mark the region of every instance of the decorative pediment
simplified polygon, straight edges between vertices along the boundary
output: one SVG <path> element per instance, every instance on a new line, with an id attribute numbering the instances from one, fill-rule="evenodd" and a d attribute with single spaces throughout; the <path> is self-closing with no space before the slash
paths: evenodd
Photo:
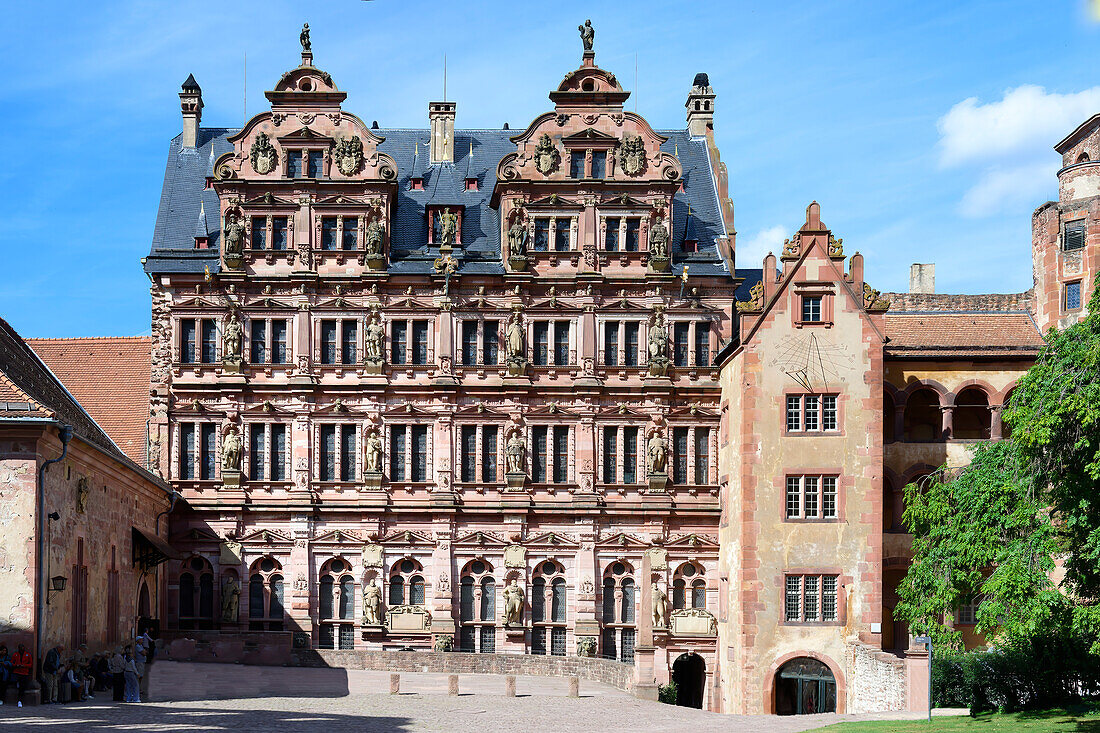
<path id="1" fill-rule="evenodd" d="M 416 546 L 435 546 L 434 540 L 424 533 L 410 530 L 404 530 L 402 531 L 396 531 L 380 539 L 378 543 L 384 545 L 407 547 Z"/>
<path id="2" fill-rule="evenodd" d="M 220 542 L 221 538 L 211 530 L 207 528 L 193 528 L 173 539 L 186 539 L 192 541 L 216 541 Z"/>
<path id="3" fill-rule="evenodd" d="M 279 404 L 270 399 L 264 399 L 261 401 L 251 403 L 239 413 L 243 416 L 255 417 L 284 416 L 288 417 L 294 415 L 294 411 L 282 404 Z"/>
<path id="4" fill-rule="evenodd" d="M 264 194 L 254 197 L 243 202 L 244 205 L 254 208 L 263 206 L 282 207 L 292 207 L 297 208 L 297 203 L 288 199 L 274 195 L 272 192 L 265 192 Z"/>
<path id="5" fill-rule="evenodd" d="M 258 309 L 293 310 L 297 307 L 294 304 L 284 301 L 269 297 L 259 297 L 252 300 L 247 307 L 250 309 Z"/>
<path id="6" fill-rule="evenodd" d="M 513 413 L 502 410 L 496 407 L 489 406 L 481 403 L 461 407 L 456 411 L 455 416 L 460 417 L 495 418 L 506 419 L 510 417 Z"/>
<path id="7" fill-rule="evenodd" d="M 313 414 L 318 415 L 334 416 L 347 415 L 353 410 L 341 397 L 337 397 L 326 404 L 321 405 L 314 409 Z"/>
<path id="8" fill-rule="evenodd" d="M 636 419 L 648 421 L 651 415 L 647 413 L 639 406 L 634 406 L 621 403 L 617 405 L 605 405 L 601 407 L 597 413 L 598 417 L 623 420 Z"/>
<path id="9" fill-rule="evenodd" d="M 541 208 L 558 210 L 565 209 L 571 209 L 584 210 L 584 203 L 553 193 L 549 195 L 535 200 L 525 204 L 525 208 L 530 209 L 537 210 Z"/>
<path id="10" fill-rule="evenodd" d="M 561 138 L 563 144 L 568 147 L 586 145 L 594 142 L 599 143 L 603 143 L 609 147 L 619 144 L 619 139 L 614 136 L 595 129 L 589 126 L 588 128 Z"/>
<path id="11" fill-rule="evenodd" d="M 296 131 L 276 139 L 283 145 L 306 144 L 317 144 L 330 143 L 334 142 L 334 138 L 320 134 L 307 127 L 301 127 Z"/>
<path id="12" fill-rule="evenodd" d="M 278 531 L 267 529 L 260 529 L 247 534 L 240 539 L 241 543 L 247 545 L 270 545 L 293 544 L 292 538 Z"/>
<path id="13" fill-rule="evenodd" d="M 359 533 L 346 530 L 338 529 L 321 533 L 312 540 L 314 543 L 318 543 L 342 545 L 346 544 L 359 546 L 363 540 L 359 537 Z"/>
<path id="14" fill-rule="evenodd" d="M 360 198 L 354 198 L 342 195 L 323 197 L 318 200 L 315 206 L 322 207 L 350 207 L 361 208 L 372 203 Z"/>
<path id="15" fill-rule="evenodd" d="M 693 533 L 680 535 L 665 544 L 666 547 L 680 549 L 718 549 L 718 543 L 716 539 L 706 535 Z"/>
<path id="16" fill-rule="evenodd" d="M 674 408 L 669 412 L 669 419 L 718 418 L 717 408 L 713 405 L 701 405 L 691 404 L 689 405 L 681 405 Z"/>
<path id="17" fill-rule="evenodd" d="M 601 209 L 621 208 L 626 209 L 651 209 L 653 205 L 649 202 L 633 197 L 626 193 L 622 193 L 614 196 L 606 198 L 599 203 Z"/>
<path id="18" fill-rule="evenodd" d="M 527 412 L 527 418 L 557 417 L 572 415 L 575 411 L 561 405 L 557 402 L 550 402 L 548 403 L 540 404 Z"/>
<path id="19" fill-rule="evenodd" d="M 387 418 L 392 418 L 395 420 L 401 420 L 422 418 L 427 419 L 434 419 L 435 414 L 410 403 L 392 406 L 383 411 L 383 415 Z"/>
<path id="20" fill-rule="evenodd" d="M 193 297 L 189 298 L 184 298 L 178 301 L 175 305 L 175 309 L 194 308 L 209 309 L 222 307 L 222 303 L 206 297 Z"/>
<path id="21" fill-rule="evenodd" d="M 509 543 L 505 540 L 490 532 L 476 531 L 456 539 L 453 544 L 457 547 L 499 548 L 506 547 Z"/>
<path id="22" fill-rule="evenodd" d="M 620 532 L 616 534 L 601 538 L 596 544 L 597 547 L 604 548 L 615 548 L 635 550 L 643 550 L 649 547 L 649 543 L 640 539 L 633 535 L 624 532 Z"/>
<path id="23" fill-rule="evenodd" d="M 525 542 L 525 546 L 529 549 L 540 549 L 544 551 L 563 548 L 570 549 L 579 547 L 579 545 L 573 538 L 554 532 L 549 532 L 536 536 Z"/>

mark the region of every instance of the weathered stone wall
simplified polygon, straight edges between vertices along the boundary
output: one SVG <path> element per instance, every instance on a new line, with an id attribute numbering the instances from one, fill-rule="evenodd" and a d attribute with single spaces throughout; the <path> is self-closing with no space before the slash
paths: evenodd
<path id="1" fill-rule="evenodd" d="M 35 582 L 35 501 L 36 469 L 35 440 L 30 436 L 17 437 L 6 435 L 0 439 L 0 637 L 13 651 L 15 644 L 22 643 L 33 649 Z"/>
<path id="2" fill-rule="evenodd" d="M 969 294 L 882 293 L 882 297 L 890 302 L 890 312 L 919 311 L 1026 311 L 1034 313 L 1035 309 L 1033 291 L 1029 290 L 1021 293 L 967 295 Z"/>
<path id="3" fill-rule="evenodd" d="M 906 664 L 902 658 L 859 642 L 855 641 L 848 644 L 845 662 L 848 680 L 847 713 L 858 713 L 903 710 L 907 709 L 908 683 Z"/>

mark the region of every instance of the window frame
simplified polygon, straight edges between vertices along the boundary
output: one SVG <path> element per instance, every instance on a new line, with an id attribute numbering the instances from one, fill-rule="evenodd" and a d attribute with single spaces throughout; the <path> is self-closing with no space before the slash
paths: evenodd
<path id="1" fill-rule="evenodd" d="M 843 435 L 843 400 L 840 392 L 816 392 L 788 391 L 783 394 L 782 402 L 784 435 L 794 437 L 814 437 Z M 817 429 L 807 428 L 807 398 L 815 398 L 818 405 L 814 411 Z M 797 426 L 792 428 L 792 400 L 797 400 Z M 834 428 L 825 428 L 826 417 L 831 409 L 835 423 Z"/>
<path id="2" fill-rule="evenodd" d="M 780 626 L 839 626 L 844 624 L 844 586 L 840 571 L 835 569 L 793 569 L 784 571 L 781 589 L 780 618 Z M 816 619 L 807 620 L 806 615 L 807 578 L 816 580 L 816 592 L 815 605 L 817 610 Z M 797 618 L 791 619 L 789 604 L 792 587 L 790 582 L 798 578 L 797 598 L 799 604 Z M 825 587 L 830 580 L 833 586 L 832 597 L 832 608 L 833 618 L 825 619 L 826 596 Z"/>
<path id="3" fill-rule="evenodd" d="M 844 521 L 844 482 L 840 479 L 843 475 L 840 469 L 821 471 L 791 471 L 781 477 L 780 482 L 783 498 L 781 503 L 782 521 L 789 523 L 836 523 Z M 807 510 L 811 506 L 815 507 L 813 516 L 807 515 Z M 811 480 L 814 487 L 810 494 L 806 493 Z M 827 507 L 832 504 L 832 516 L 827 516 Z"/>

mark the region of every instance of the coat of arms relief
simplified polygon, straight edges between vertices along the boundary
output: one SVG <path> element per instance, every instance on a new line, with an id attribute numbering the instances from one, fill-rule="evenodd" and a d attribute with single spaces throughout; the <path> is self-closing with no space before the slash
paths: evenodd
<path id="1" fill-rule="evenodd" d="M 352 136 L 339 139 L 336 143 L 333 150 L 333 157 L 340 172 L 346 176 L 352 175 L 358 171 L 363 161 L 363 145 L 359 137 Z"/>
<path id="2" fill-rule="evenodd" d="M 277 152 L 266 133 L 260 132 L 255 139 L 250 150 L 250 160 L 252 167 L 258 175 L 266 175 L 275 169 L 278 157 Z"/>
<path id="3" fill-rule="evenodd" d="M 627 136 L 623 138 L 619 156 L 621 168 L 626 175 L 635 176 L 643 171 L 646 161 L 646 152 L 641 136 Z"/>
<path id="4" fill-rule="evenodd" d="M 545 175 L 549 175 L 557 169 L 560 161 L 560 155 L 548 134 L 543 133 L 536 145 L 534 158 L 536 167 L 539 172 Z"/>

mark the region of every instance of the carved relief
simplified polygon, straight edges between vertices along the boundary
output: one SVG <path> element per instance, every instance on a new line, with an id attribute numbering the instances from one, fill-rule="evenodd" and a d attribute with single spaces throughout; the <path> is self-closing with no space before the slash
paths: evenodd
<path id="1" fill-rule="evenodd" d="M 88 499 L 90 491 L 90 483 L 87 477 L 81 476 L 77 483 L 76 504 L 77 512 L 82 514 L 86 513 Z"/>
<path id="2" fill-rule="evenodd" d="M 381 545 L 375 544 L 366 544 L 362 550 L 362 562 L 365 567 L 372 568 L 382 567 L 383 561 L 383 549 Z"/>
<path id="3" fill-rule="evenodd" d="M 238 472 L 240 468 L 242 445 L 240 433 L 236 425 L 231 423 L 226 426 L 222 440 L 222 470 L 226 472 Z"/>
<path id="4" fill-rule="evenodd" d="M 637 176 L 644 170 L 646 161 L 645 147 L 641 136 L 633 136 L 627 135 L 623 138 L 619 155 L 620 166 L 623 172 L 630 176 Z"/>
<path id="5" fill-rule="evenodd" d="M 359 171 L 363 161 L 363 145 L 361 140 L 357 135 L 338 139 L 333 150 L 333 157 L 339 170 L 343 175 L 350 176 Z"/>
<path id="6" fill-rule="evenodd" d="M 700 608 L 675 610 L 670 617 L 670 631 L 675 636 L 717 636 L 717 620 L 710 612 Z"/>
<path id="7" fill-rule="evenodd" d="M 548 134 L 543 133 L 539 139 L 535 149 L 535 164 L 538 171 L 547 176 L 557 170 L 560 163 L 560 154 L 554 145 L 552 140 Z"/>
<path id="8" fill-rule="evenodd" d="M 750 299 L 746 301 L 739 301 L 735 302 L 736 308 L 739 312 L 748 312 L 760 310 L 763 306 L 763 286 L 762 281 L 754 285 L 750 289 Z"/>
<path id="9" fill-rule="evenodd" d="M 504 549 L 504 559 L 506 568 L 526 568 L 526 550 L 523 546 L 517 545 L 510 545 Z"/>
<path id="10" fill-rule="evenodd" d="M 277 152 L 266 133 L 259 132 L 252 144 L 250 151 L 250 160 L 252 167 L 257 174 L 265 175 L 271 172 L 275 169 L 278 158 Z"/>

